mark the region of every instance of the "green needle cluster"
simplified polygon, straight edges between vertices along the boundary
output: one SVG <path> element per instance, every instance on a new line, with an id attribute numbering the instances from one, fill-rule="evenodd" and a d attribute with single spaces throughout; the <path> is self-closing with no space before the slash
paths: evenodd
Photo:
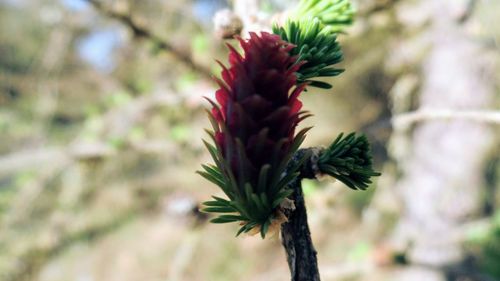
<path id="1" fill-rule="evenodd" d="M 349 187 L 356 190 L 358 189 L 365 190 L 372 182 L 369 177 L 378 176 L 381 174 L 374 171 L 372 167 L 372 159 L 369 142 L 364 135 L 356 136 L 354 132 L 344 137 L 341 133 L 337 138 L 330 146 L 321 153 L 318 163 L 318 167 L 321 173 L 327 174 L 337 179 L 345 184 Z"/>
<path id="2" fill-rule="evenodd" d="M 328 77 L 340 75 L 344 70 L 332 66 L 343 60 L 343 54 L 336 35 L 329 26 L 324 26 L 318 18 L 308 18 L 298 21 L 289 21 L 282 27 L 274 24 L 273 32 L 281 37 L 282 39 L 297 46 L 291 50 L 290 54 L 297 57 L 297 63 L 303 63 L 297 73 L 297 83 L 306 83 L 310 86 L 327 89 L 333 87 L 329 84 L 321 81 L 313 80 L 313 78 L 322 77 Z"/>
<path id="3" fill-rule="evenodd" d="M 330 27 L 332 32 L 337 33 L 343 32 L 345 28 L 352 24 L 355 12 L 349 0 L 301 0 L 297 7 L 290 16 L 291 20 L 311 17 L 312 18 L 318 18 L 324 25 Z"/>
<path id="4" fill-rule="evenodd" d="M 314 78 L 338 76 L 344 70 L 333 66 L 343 60 L 343 54 L 337 39 L 337 34 L 343 32 L 345 28 L 352 23 L 354 15 L 354 10 L 349 0 L 302 0 L 295 9 L 290 12 L 288 21 L 282 26 L 276 25 L 273 26 L 273 32 L 281 37 L 282 39 L 297 46 L 291 50 L 291 54 L 298 57 L 297 62 L 302 64 L 297 74 L 298 83 L 307 83 L 308 86 L 328 89 L 332 87 L 331 84 L 314 79 Z"/>

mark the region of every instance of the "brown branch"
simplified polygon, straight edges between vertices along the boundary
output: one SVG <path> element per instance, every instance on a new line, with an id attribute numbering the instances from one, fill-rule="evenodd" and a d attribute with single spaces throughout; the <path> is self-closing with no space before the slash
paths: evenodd
<path id="1" fill-rule="evenodd" d="M 96 10 L 109 17 L 119 21 L 130 29 L 136 37 L 145 38 L 151 42 L 160 50 L 162 50 L 172 54 L 175 58 L 189 67 L 193 70 L 199 73 L 208 79 L 212 80 L 212 74 L 210 69 L 193 61 L 189 54 L 188 54 L 183 51 L 179 50 L 173 46 L 169 42 L 154 34 L 151 31 L 135 22 L 130 15 L 118 12 L 105 8 L 103 4 L 96 0 L 83 0 L 92 5 Z"/>
<path id="2" fill-rule="evenodd" d="M 442 109 L 422 109 L 407 113 L 399 114 L 393 117 L 391 121 L 392 125 L 397 129 L 404 130 L 408 128 L 412 125 L 420 121 L 441 119 L 444 120 L 464 120 L 495 124 L 500 124 L 500 111 L 496 110 L 464 110 Z"/>
<path id="3" fill-rule="evenodd" d="M 288 222 L 282 225 L 281 230 L 282 243 L 285 249 L 288 263 L 291 274 L 291 281 L 319 281 L 320 279 L 316 254 L 317 253 L 313 245 L 307 219 L 307 214 L 301 184 L 301 180 L 305 178 L 316 178 L 312 168 L 313 164 L 308 161 L 304 164 L 300 175 L 290 186 L 294 191 L 290 198 L 294 202 L 295 208 L 293 211 L 287 211 Z M 291 162 L 291 165 L 293 165 L 306 154 L 311 153 L 311 148 L 307 149 L 302 149 L 297 152 Z"/>

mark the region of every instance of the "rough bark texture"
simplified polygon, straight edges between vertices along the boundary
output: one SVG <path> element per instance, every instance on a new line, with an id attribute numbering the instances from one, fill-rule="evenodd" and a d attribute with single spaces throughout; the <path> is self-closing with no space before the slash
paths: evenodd
<path id="1" fill-rule="evenodd" d="M 314 178 L 313 166 L 309 158 L 304 165 L 299 178 L 289 187 L 296 191 L 292 194 L 290 199 L 294 201 L 296 209 L 286 214 L 288 218 L 288 222 L 282 225 L 281 232 L 282 242 L 286 252 L 288 264 L 290 269 L 292 281 L 319 281 L 320 279 L 316 254 L 317 254 L 312 242 L 307 219 L 307 213 L 302 190 L 301 181 L 304 178 Z M 291 163 L 297 162 L 306 153 L 310 153 L 311 149 L 302 149 L 297 152 Z"/>
<path id="2" fill-rule="evenodd" d="M 446 273 L 449 268 L 463 261 L 465 255 L 460 241 L 455 238 L 462 225 L 480 214 L 481 206 L 481 194 L 484 181 L 482 172 L 489 152 L 493 145 L 494 133 L 488 125 L 473 121 L 451 119 L 449 120 L 428 120 L 418 123 L 409 136 L 407 145 L 408 151 L 401 161 L 402 176 L 396 185 L 403 204 L 403 212 L 396 235 L 408 246 L 408 256 L 410 263 L 419 265 L 410 266 L 393 279 L 398 281 L 415 280 L 438 281 L 447 280 Z M 419 110 L 448 110 L 455 111 L 488 109 L 492 103 L 494 91 L 491 69 L 491 62 L 485 49 L 467 34 L 456 12 L 460 7 L 460 1 L 430 1 L 420 2 L 430 10 L 430 26 L 425 36 L 429 41 L 429 52 L 423 62 L 422 83 L 419 99 Z M 471 278 L 466 280 L 483 280 Z"/>

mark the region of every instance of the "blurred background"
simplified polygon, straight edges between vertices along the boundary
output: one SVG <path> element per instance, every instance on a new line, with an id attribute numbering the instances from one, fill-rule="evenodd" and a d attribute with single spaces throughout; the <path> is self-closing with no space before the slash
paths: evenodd
<path id="1" fill-rule="evenodd" d="M 203 96 L 213 97 L 216 86 L 209 76 L 220 71 L 214 60 L 226 61 L 227 49 L 213 23 L 215 12 L 229 7 L 235 15 L 221 20 L 240 18 L 246 31 L 268 29 L 272 20 L 297 1 L 271 0 L 0 0 L 0 281 L 36 280 L 41 281 L 158 281 L 289 280 L 289 272 L 279 238 L 234 237 L 237 225 L 210 225 L 205 214 L 198 213 L 196 205 L 221 191 L 194 173 L 203 164 L 211 161 L 201 142 L 208 123 Z M 335 86 L 330 90 L 312 90 L 303 94 L 304 107 L 315 114 L 302 126 L 313 125 L 304 146 L 328 145 L 340 132 L 364 132 L 372 142 L 376 170 L 382 172 L 368 191 L 354 191 L 328 179 L 304 182 L 310 225 L 323 280 L 457 280 L 500 280 L 500 51 L 500 0 L 359 0 L 354 2 L 358 12 L 355 24 L 339 37 L 345 54 L 345 73 L 329 81 Z"/>

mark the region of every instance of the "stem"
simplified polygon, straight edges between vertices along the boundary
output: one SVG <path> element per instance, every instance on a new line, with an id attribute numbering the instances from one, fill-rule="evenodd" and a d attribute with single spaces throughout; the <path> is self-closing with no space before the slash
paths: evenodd
<path id="1" fill-rule="evenodd" d="M 288 218 L 288 222 L 283 224 L 281 228 L 282 243 L 286 251 L 287 259 L 291 274 L 291 281 L 319 281 L 320 279 L 316 255 L 317 253 L 313 245 L 307 219 L 307 213 L 305 205 L 301 183 L 302 178 L 314 178 L 313 166 L 310 157 L 303 165 L 300 176 L 289 186 L 295 191 L 289 198 L 294 201 L 295 209 L 286 214 Z M 291 162 L 297 162 L 306 153 L 312 152 L 312 148 L 299 150 L 293 158 Z"/>

